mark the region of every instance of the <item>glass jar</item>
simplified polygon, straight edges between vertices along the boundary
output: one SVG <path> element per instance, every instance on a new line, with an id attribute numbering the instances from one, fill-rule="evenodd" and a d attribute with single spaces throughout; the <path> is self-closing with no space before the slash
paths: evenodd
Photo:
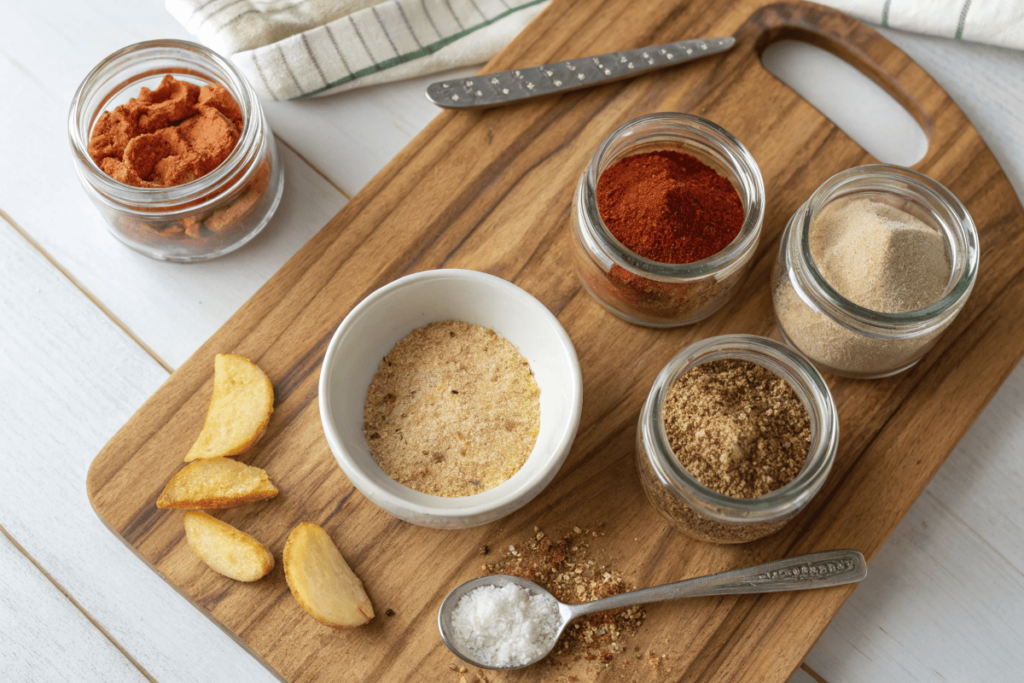
<path id="1" fill-rule="evenodd" d="M 764 213 L 764 185 L 758 166 L 746 148 L 728 132 L 706 119 L 681 113 L 656 113 L 630 121 L 616 130 L 600 145 L 578 184 L 571 211 L 572 255 L 575 270 L 584 288 L 610 312 L 632 323 L 654 327 L 673 327 L 695 323 L 713 314 L 734 295 L 749 269 L 759 239 Z M 743 204 L 745 220 L 736 238 L 721 251 L 706 259 L 686 264 L 667 264 L 647 259 L 628 249 L 613 236 L 601 218 L 596 198 L 598 180 L 606 168 L 626 156 L 662 150 L 675 151 L 692 155 L 730 181 L 737 191 Z"/>
<path id="2" fill-rule="evenodd" d="M 927 176 L 902 167 L 887 165 L 867 165 L 840 172 L 822 184 L 792 216 L 782 236 L 772 278 L 774 307 L 779 328 L 786 340 L 813 361 L 823 371 L 854 378 L 877 378 L 899 373 L 915 365 L 957 315 L 970 295 L 978 273 L 979 249 L 977 230 L 966 208 L 947 188 Z M 820 273 L 811 256 L 809 238 L 811 225 L 827 205 L 856 198 L 865 198 L 892 206 L 913 216 L 942 235 L 952 272 L 941 299 L 923 309 L 902 313 L 881 313 L 858 306 L 835 291 Z"/>
<path id="3" fill-rule="evenodd" d="M 776 532 L 805 507 L 822 486 L 830 471 L 837 453 L 839 430 L 837 413 L 831 394 L 820 373 L 805 359 L 786 346 L 767 338 L 750 335 L 724 335 L 703 340 L 688 347 L 670 361 L 657 377 L 640 414 L 636 442 L 636 460 L 641 482 L 650 501 L 674 527 L 699 540 L 726 544 L 752 541 Z M 800 399 L 810 418 L 811 439 L 805 463 L 796 478 L 787 485 L 760 497 L 748 499 L 730 497 L 704 486 L 684 468 L 673 452 L 664 425 L 663 408 L 668 392 L 679 377 L 694 367 L 717 359 L 735 359 L 755 363 L 785 380 Z"/>
<path id="4" fill-rule="evenodd" d="M 74 96 L 69 114 L 69 135 L 77 173 L 87 194 L 106 220 L 113 235 L 128 246 L 152 258 L 183 262 L 201 261 L 223 255 L 242 246 L 262 230 L 278 206 L 283 188 L 283 171 L 273 135 L 252 87 L 231 63 L 202 45 L 176 40 L 159 40 L 130 45 L 108 56 L 87 75 Z M 135 187 L 115 180 L 101 170 L 87 152 L 92 129 L 101 114 L 137 96 L 143 86 L 154 90 L 166 74 L 199 85 L 219 83 L 228 90 L 241 109 L 243 120 L 241 135 L 233 151 L 216 169 L 191 182 L 166 188 Z"/>

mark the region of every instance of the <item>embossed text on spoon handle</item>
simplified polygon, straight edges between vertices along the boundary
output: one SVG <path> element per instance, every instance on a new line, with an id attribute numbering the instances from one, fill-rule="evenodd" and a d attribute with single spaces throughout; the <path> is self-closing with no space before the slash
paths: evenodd
<path id="1" fill-rule="evenodd" d="M 860 552 L 853 550 L 833 550 L 774 561 L 751 567 L 733 570 L 621 594 L 596 601 L 569 606 L 573 618 L 598 611 L 677 598 L 719 595 L 763 593 L 821 588 L 858 582 L 866 576 L 867 570 L 866 560 Z"/>

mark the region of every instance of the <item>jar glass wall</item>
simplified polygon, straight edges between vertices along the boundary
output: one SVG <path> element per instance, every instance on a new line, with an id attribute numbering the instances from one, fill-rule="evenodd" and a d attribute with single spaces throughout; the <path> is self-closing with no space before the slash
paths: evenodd
<path id="1" fill-rule="evenodd" d="M 106 57 L 84 80 L 73 98 L 69 118 L 69 136 L 77 172 L 84 189 L 107 222 L 113 235 L 131 248 L 156 259 L 188 262 L 208 259 L 228 253 L 248 242 L 264 228 L 279 204 L 283 188 L 283 170 L 274 139 L 254 91 L 234 65 L 207 48 L 187 41 L 163 40 L 133 44 Z M 121 183 L 104 173 L 87 152 L 93 127 L 101 114 L 137 96 L 143 86 L 154 90 L 166 74 L 200 86 L 215 83 L 223 85 L 239 105 L 243 119 L 242 133 L 233 151 L 216 169 L 193 181 L 172 187 L 137 187 Z"/>
<path id="2" fill-rule="evenodd" d="M 716 124 L 696 116 L 676 113 L 658 113 L 639 118 L 622 125 L 601 144 L 579 182 L 571 209 L 572 255 L 575 270 L 584 288 L 609 311 L 632 323 L 655 327 L 670 327 L 694 323 L 715 313 L 734 295 L 749 269 L 759 239 L 764 211 L 764 186 L 755 160 L 737 139 Z M 598 180 L 605 169 L 626 156 L 662 150 L 675 151 L 692 155 L 730 181 L 737 191 L 743 204 L 745 219 L 737 237 L 721 251 L 706 259 L 686 264 L 662 263 L 645 258 L 628 249 L 613 236 L 601 218 L 596 197 Z"/>
<path id="3" fill-rule="evenodd" d="M 946 188 L 926 176 L 905 168 L 887 165 L 867 165 L 844 171 L 827 180 L 791 218 L 782 236 L 772 280 L 774 306 L 779 328 L 786 340 L 812 360 L 823 371 L 855 378 L 873 378 L 896 374 L 914 365 L 950 324 L 967 301 L 977 276 L 979 257 L 978 237 L 973 221 L 962 203 Z M 904 313 L 881 313 L 858 306 L 838 293 L 822 276 L 811 256 L 810 231 L 813 222 L 829 204 L 864 199 L 889 205 L 917 219 L 943 236 L 951 272 L 941 299 L 922 309 Z"/>
<path id="4" fill-rule="evenodd" d="M 805 359 L 791 349 L 770 339 L 751 335 L 724 335 L 703 340 L 688 347 L 669 362 L 656 379 L 640 415 L 636 443 L 636 460 L 641 482 L 650 501 L 674 527 L 697 539 L 719 543 L 738 543 L 756 540 L 779 530 L 808 504 L 824 483 L 833 464 L 838 447 L 839 429 L 837 413 L 830 391 L 818 371 Z M 663 408 L 669 391 L 678 378 L 694 367 L 717 359 L 735 359 L 755 363 L 785 380 L 792 388 L 808 412 L 812 429 L 809 451 L 802 469 L 792 482 L 763 496 L 747 499 L 730 497 L 704 486 L 683 467 L 670 446 L 664 423 Z"/>

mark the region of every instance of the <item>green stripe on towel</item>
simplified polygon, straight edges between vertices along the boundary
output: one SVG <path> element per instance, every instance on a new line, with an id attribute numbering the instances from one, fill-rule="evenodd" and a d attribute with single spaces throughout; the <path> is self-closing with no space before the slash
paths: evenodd
<path id="1" fill-rule="evenodd" d="M 492 18 L 411 52 L 384 60 L 370 67 L 366 67 L 332 82 L 320 88 L 288 99 L 297 100 L 312 97 L 338 86 L 358 79 L 432 54 L 461 38 L 521 10 L 544 2 L 547 0 L 532 0 L 532 1 L 506 11 Z"/>

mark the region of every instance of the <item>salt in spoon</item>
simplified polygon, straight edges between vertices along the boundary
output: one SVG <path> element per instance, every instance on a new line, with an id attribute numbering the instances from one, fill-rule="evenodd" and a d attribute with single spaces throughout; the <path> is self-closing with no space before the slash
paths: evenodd
<path id="1" fill-rule="evenodd" d="M 439 630 L 444 643 L 458 657 L 471 665 L 491 669 L 518 669 L 535 663 L 548 655 L 569 623 L 579 617 L 599 611 L 686 597 L 776 592 L 830 587 L 859 582 L 867 576 L 867 564 L 862 554 L 854 550 L 833 550 L 774 561 L 753 566 L 624 593 L 594 601 L 570 605 L 558 601 L 544 588 L 529 580 L 507 575 L 490 575 L 469 581 L 452 590 L 442 603 L 438 615 Z M 556 633 L 541 655 L 528 662 L 501 667 L 481 663 L 460 649 L 452 627 L 451 619 L 455 608 L 463 596 L 477 588 L 488 585 L 499 587 L 512 583 L 536 595 L 546 595 L 558 604 L 560 623 Z"/>

